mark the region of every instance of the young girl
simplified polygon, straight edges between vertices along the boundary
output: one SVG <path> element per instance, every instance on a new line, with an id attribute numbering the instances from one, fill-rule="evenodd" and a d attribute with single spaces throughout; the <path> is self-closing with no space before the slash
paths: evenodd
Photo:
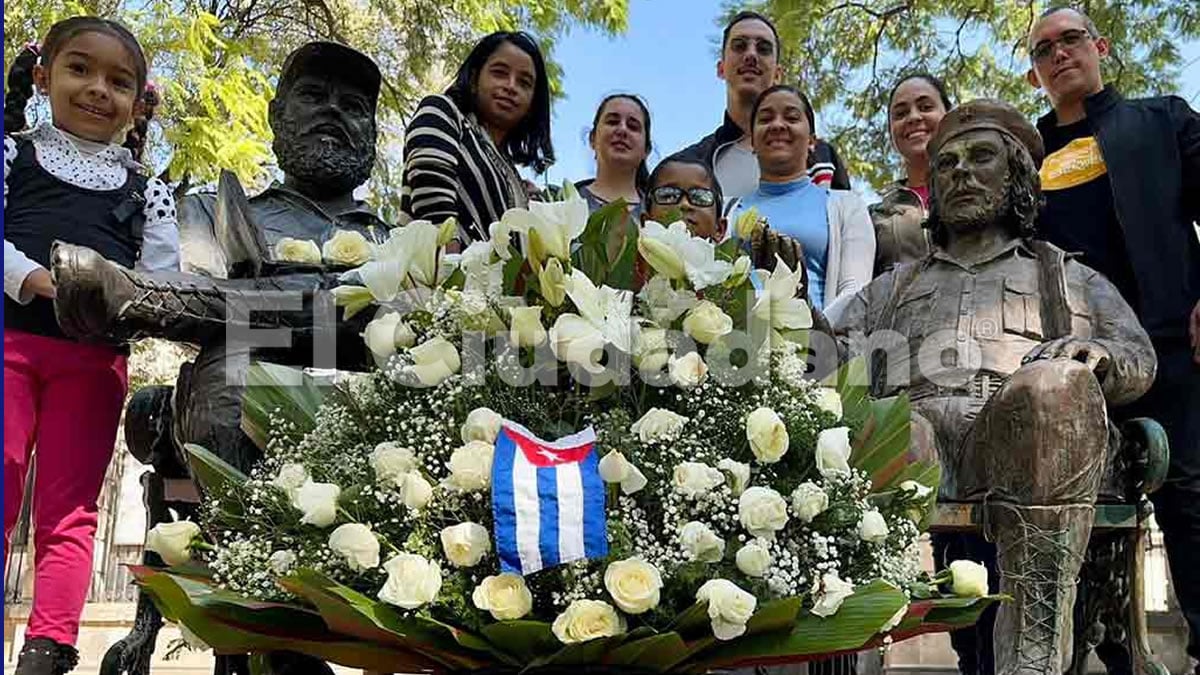
<path id="1" fill-rule="evenodd" d="M 5 554 L 19 515 L 31 451 L 38 451 L 33 498 L 35 565 L 34 602 L 16 672 L 20 675 L 68 673 L 78 661 L 74 645 L 90 582 L 98 497 L 113 449 L 127 383 L 125 351 L 106 346 L 73 342 L 61 334 L 54 315 L 55 284 L 49 272 L 51 245 L 57 240 L 88 246 L 121 265 L 149 271 L 179 269 L 179 245 L 174 204 L 169 190 L 159 180 L 145 178 L 137 161 L 154 97 L 146 97 L 147 61 L 136 39 L 120 23 L 93 17 L 74 17 L 53 25 L 40 48 L 30 46 L 13 61 L 5 104 L 4 401 L 4 516 Z M 35 86 L 49 101 L 52 120 L 24 133 L 8 135 L 25 127 L 24 107 Z M 127 147 L 113 141 L 137 126 Z"/>

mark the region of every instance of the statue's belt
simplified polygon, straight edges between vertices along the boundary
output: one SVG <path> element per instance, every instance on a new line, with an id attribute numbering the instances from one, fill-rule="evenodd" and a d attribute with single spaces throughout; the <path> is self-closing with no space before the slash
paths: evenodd
<path id="1" fill-rule="evenodd" d="M 1001 387 L 1008 377 L 993 373 L 981 373 L 974 376 L 967 382 L 950 386 L 939 385 L 929 381 L 923 381 L 906 389 L 912 401 L 928 398 L 953 397 L 965 397 L 984 400 L 990 399 Z"/>

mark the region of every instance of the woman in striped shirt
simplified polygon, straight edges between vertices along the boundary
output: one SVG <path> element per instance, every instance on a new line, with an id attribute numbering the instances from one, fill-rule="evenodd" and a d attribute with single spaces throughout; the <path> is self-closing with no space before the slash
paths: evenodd
<path id="1" fill-rule="evenodd" d="M 554 160 L 550 129 L 550 84 L 541 52 L 530 36 L 522 32 L 496 32 L 479 41 L 459 70 L 455 82 L 444 95 L 430 95 L 421 101 L 406 133 L 401 210 L 405 221 L 421 219 L 439 223 L 452 216 L 458 218 L 460 239 L 463 244 L 488 238 L 488 228 L 509 208 L 527 206 L 528 196 L 516 165 L 526 166 L 541 174 Z"/>

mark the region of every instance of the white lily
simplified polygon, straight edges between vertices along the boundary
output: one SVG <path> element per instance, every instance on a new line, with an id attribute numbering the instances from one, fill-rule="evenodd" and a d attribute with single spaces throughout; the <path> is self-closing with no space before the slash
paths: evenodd
<path id="1" fill-rule="evenodd" d="M 493 246 L 488 242 L 478 241 L 473 243 L 461 254 L 460 267 L 465 276 L 463 289 L 464 293 L 476 292 L 490 298 L 497 298 L 502 294 L 503 286 L 503 262 L 492 263 Z"/>
<path id="2" fill-rule="evenodd" d="M 581 317 L 597 329 L 603 336 L 606 341 L 625 353 L 630 353 L 632 348 L 632 328 L 631 317 L 633 297 L 632 292 L 625 290 L 619 290 L 606 286 L 596 287 L 586 274 L 575 268 L 566 282 L 566 292 L 578 310 Z"/>
<path id="3" fill-rule="evenodd" d="M 695 292 L 676 290 L 672 288 L 668 279 L 662 276 L 655 276 L 642 287 L 639 296 L 648 307 L 650 318 L 660 325 L 667 326 L 680 316 L 700 303 Z"/>
<path id="4" fill-rule="evenodd" d="M 757 318 L 769 321 L 771 327 L 777 330 L 797 330 L 809 328 L 813 325 L 812 314 L 806 299 L 796 297 L 803 271 L 799 269 L 793 271 L 778 256 L 774 271 L 764 280 L 764 284 L 752 311 L 753 315 Z"/>
<path id="5" fill-rule="evenodd" d="M 724 282 L 733 270 L 732 262 L 715 259 L 715 243 L 704 238 L 692 236 L 685 223 L 681 220 L 666 227 L 654 221 L 647 221 L 639 232 L 639 252 L 659 273 L 672 279 L 687 279 L 696 290 Z"/>
<path id="6" fill-rule="evenodd" d="M 436 272 L 438 265 L 440 228 L 427 220 L 415 220 L 405 226 L 393 229 L 387 241 L 378 247 L 376 258 L 358 268 L 359 277 L 379 302 L 389 302 L 395 299 L 400 290 L 406 286 L 406 281 L 428 288 L 437 284 Z"/>
<path id="7" fill-rule="evenodd" d="M 532 262 L 539 264 L 545 256 L 569 261 L 571 242 L 582 234 L 587 224 L 589 213 L 586 200 L 577 196 L 560 202 L 531 202 L 528 210 L 516 208 L 506 212 L 500 222 L 527 236 L 529 255 Z"/>

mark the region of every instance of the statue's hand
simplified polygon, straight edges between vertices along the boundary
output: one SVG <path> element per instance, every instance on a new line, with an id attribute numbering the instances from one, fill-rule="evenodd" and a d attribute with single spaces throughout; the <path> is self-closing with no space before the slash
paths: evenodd
<path id="1" fill-rule="evenodd" d="M 1023 359 L 1023 364 L 1036 360 L 1063 359 L 1071 359 L 1084 364 L 1101 380 L 1106 375 L 1112 355 L 1106 347 L 1094 341 L 1075 338 L 1068 336 L 1045 342 L 1031 350 Z"/>
<path id="2" fill-rule="evenodd" d="M 56 290 L 55 309 L 60 326 L 67 336 L 77 339 L 98 339 L 106 336 L 121 306 L 131 298 L 132 289 L 129 280 L 116 265 L 89 248 L 56 242 L 51 251 L 50 269 Z"/>
<path id="3" fill-rule="evenodd" d="M 808 281 L 803 249 L 799 242 L 768 227 L 764 226 L 755 230 L 751 237 L 750 243 L 751 261 L 754 268 L 774 271 L 777 258 L 794 271 L 799 267 L 802 271 L 802 278 L 798 293 L 798 297 L 808 297 Z"/>

